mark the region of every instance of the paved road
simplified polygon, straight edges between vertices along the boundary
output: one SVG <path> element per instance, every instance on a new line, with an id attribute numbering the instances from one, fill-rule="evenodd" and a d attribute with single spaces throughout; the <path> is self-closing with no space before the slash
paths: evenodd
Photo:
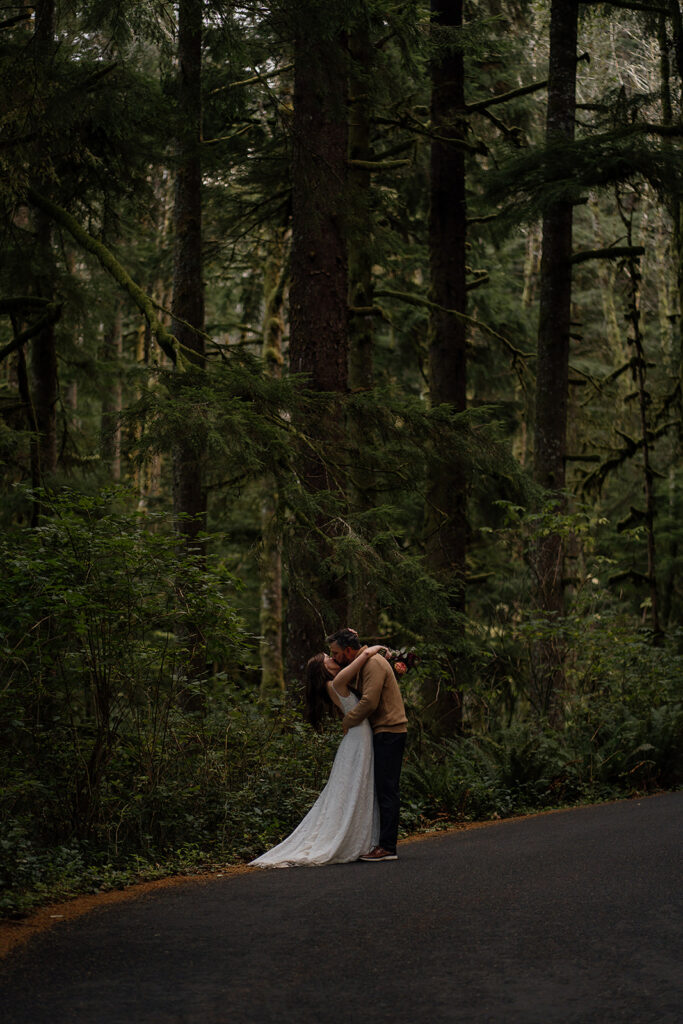
<path id="1" fill-rule="evenodd" d="M 401 845 L 399 862 L 253 872 L 200 885 L 183 886 L 95 912 L 41 935 L 0 965 L 0 1018 L 4 1024 L 268 1024 L 350 1024 L 449 1022 L 527 1024 L 632 1022 L 636 1024 L 680 1024 L 683 1020 L 683 792 L 648 799 L 573 810 Z"/>

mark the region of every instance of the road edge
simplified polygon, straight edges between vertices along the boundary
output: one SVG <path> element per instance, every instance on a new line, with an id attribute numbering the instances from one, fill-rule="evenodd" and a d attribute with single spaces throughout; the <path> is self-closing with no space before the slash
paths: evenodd
<path id="1" fill-rule="evenodd" d="M 186 875 L 177 874 L 150 881 L 135 883 L 122 889 L 73 897 L 66 901 L 46 905 L 25 918 L 0 921 L 0 962 L 33 938 L 57 925 L 73 921 L 94 910 L 140 898 L 151 893 L 181 885 L 207 884 L 219 878 L 248 874 L 260 870 L 246 865 L 229 865 L 218 870 Z M 578 804 L 503 818 L 496 818 L 483 821 L 458 823 L 447 827 L 414 834 L 401 839 L 401 845 L 424 841 L 471 830 L 500 826 L 553 814 L 566 813 L 608 804 L 627 803 L 635 800 L 654 799 L 676 790 L 609 799 L 589 804 Z"/>

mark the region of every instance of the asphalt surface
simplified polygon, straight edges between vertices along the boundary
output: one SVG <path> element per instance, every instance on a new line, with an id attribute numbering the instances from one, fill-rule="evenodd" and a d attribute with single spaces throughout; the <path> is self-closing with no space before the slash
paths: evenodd
<path id="1" fill-rule="evenodd" d="M 555 1022 L 679 1024 L 683 1021 L 683 792 L 646 799 L 582 808 L 399 845 L 399 862 L 261 871 L 173 889 L 94 912 L 37 937 L 0 964 L 0 1019 L 3 1024 L 196 1024 L 270 1022 L 305 1024 L 462 1021 L 549 1024 Z"/>

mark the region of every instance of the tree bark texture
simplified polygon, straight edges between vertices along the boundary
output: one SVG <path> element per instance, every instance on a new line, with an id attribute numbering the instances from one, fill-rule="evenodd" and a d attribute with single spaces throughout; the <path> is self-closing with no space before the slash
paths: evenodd
<path id="1" fill-rule="evenodd" d="M 683 459 L 683 319 L 679 312 L 683 309 L 683 205 L 677 195 L 671 195 L 667 204 L 673 222 L 672 253 L 675 268 L 678 304 L 678 426 L 677 449 L 679 470 L 671 469 L 669 475 L 669 510 L 672 520 L 676 518 L 679 495 L 677 484 Z M 674 119 L 671 89 L 671 64 L 669 56 L 669 41 L 666 18 L 662 13 L 658 20 L 658 38 L 660 57 L 662 123 L 667 126 L 673 124 Z M 668 567 L 665 571 L 662 593 L 662 620 L 665 625 L 669 623 L 676 583 L 676 566 L 678 559 L 679 546 L 677 533 L 673 532 L 668 543 Z M 683 21 L 678 0 L 671 0 L 674 44 L 679 85 L 679 98 L 683 87 Z"/>
<path id="2" fill-rule="evenodd" d="M 444 138 L 462 139 L 467 131 L 464 116 L 464 64 L 462 52 L 453 49 L 452 42 L 434 61 L 432 73 L 432 122 L 441 139 L 433 141 L 431 148 L 431 184 L 429 228 L 430 242 L 431 296 L 434 305 L 467 313 L 465 163 L 463 149 L 440 140 Z M 432 511 L 429 549 L 434 566 L 451 578 L 458 576 L 463 583 L 466 542 L 466 476 L 458 461 L 454 459 L 452 470 L 456 477 L 445 477 L 442 470 L 433 478 L 431 496 Z M 466 409 L 466 326 L 462 319 L 431 307 L 430 318 L 429 377 L 431 405 L 448 404 L 458 413 Z M 455 28 L 462 24 L 462 0 L 433 0 L 432 9 L 436 28 Z"/>
<path id="3" fill-rule="evenodd" d="M 305 37 L 297 40 L 295 48 L 294 103 L 292 151 L 292 277 L 290 291 L 290 338 L 289 355 L 291 372 L 307 374 L 312 387 L 320 390 L 345 392 L 347 383 L 348 334 L 347 279 L 347 253 L 345 219 L 347 160 L 346 70 L 342 37 L 321 41 Z"/>
<path id="4" fill-rule="evenodd" d="M 543 223 L 536 380 L 536 413 L 534 459 L 536 481 L 545 488 L 560 495 L 565 485 L 565 470 L 572 279 L 572 227 L 573 209 L 570 201 L 561 201 L 552 205 L 545 214 Z M 551 11 L 546 144 L 550 148 L 555 142 L 564 144 L 573 140 L 575 131 L 578 0 L 553 0 Z M 539 541 L 536 557 L 537 600 L 541 610 L 556 615 L 562 614 L 564 598 L 563 577 L 563 546 L 560 534 L 554 533 Z M 550 713 L 556 689 L 561 681 L 561 650 L 551 642 L 539 654 L 537 667 L 536 704 L 540 713 Z"/>
<path id="5" fill-rule="evenodd" d="M 105 393 L 102 401 L 101 424 L 101 446 L 102 458 L 109 467 L 112 480 L 118 482 L 121 478 L 121 433 L 120 416 L 123 404 L 123 393 L 120 366 L 122 354 L 122 307 L 120 299 L 117 299 L 111 324 L 105 331 L 103 341 L 103 359 L 108 368 Z"/>
<path id="6" fill-rule="evenodd" d="M 38 438 L 39 474 L 41 481 L 56 470 L 58 458 L 57 429 L 57 409 L 59 393 L 57 354 L 54 323 L 48 323 L 34 338 L 31 344 L 32 394 Z M 35 214 L 35 232 L 37 249 L 35 289 L 38 296 L 53 300 L 54 265 L 52 247 L 52 226 L 50 217 L 44 210 L 38 210 Z M 54 0 L 43 0 L 35 6 L 35 30 L 33 40 L 35 58 L 45 75 L 50 65 L 54 50 L 55 20 L 56 13 Z M 36 179 L 36 183 L 39 189 L 43 183 Z"/>
<path id="7" fill-rule="evenodd" d="M 348 233 L 349 277 L 349 384 L 351 389 L 367 389 L 373 385 L 374 314 L 355 311 L 370 310 L 375 305 L 372 268 L 375 255 L 374 220 L 372 196 L 372 172 L 368 166 L 373 160 L 371 117 L 372 113 L 372 76 L 375 57 L 369 18 L 364 18 L 349 36 L 349 124 L 348 147 L 349 156 L 348 187 L 349 228 Z M 350 620 L 362 636 L 376 636 L 378 631 L 379 606 L 375 587 L 370 586 L 363 566 L 359 565 L 350 578 L 349 608 Z M 377 497 L 374 474 L 371 467 L 364 467 L 361 481 L 352 472 L 349 490 L 354 507 L 365 512 L 377 505 Z M 349 443 L 354 451 L 360 451 L 364 443 L 364 425 L 350 418 L 348 423 Z"/>
<path id="8" fill-rule="evenodd" d="M 646 380 L 648 362 L 644 348 L 644 342 L 641 325 L 640 298 L 640 268 L 636 257 L 631 257 L 627 262 L 626 267 L 629 279 L 629 308 L 627 316 L 631 330 L 629 341 L 635 351 L 631 370 L 633 381 L 637 389 L 641 428 L 645 507 L 645 522 L 647 538 L 647 574 L 653 634 L 661 636 L 656 564 L 654 471 L 652 466 L 650 443 L 651 431 L 649 406 L 651 401 Z M 631 244 L 633 228 L 633 206 L 627 211 L 620 205 L 620 212 L 627 234 L 628 243 Z"/>
<path id="9" fill-rule="evenodd" d="M 457 413 L 466 409 L 466 325 L 462 319 L 441 311 L 449 308 L 466 314 L 466 209 L 465 186 L 466 175 L 464 150 L 456 144 L 466 136 L 463 53 L 456 47 L 452 32 L 463 24 L 463 0 L 432 0 L 432 30 L 436 48 L 432 68 L 431 121 L 439 138 L 432 141 L 429 227 L 431 292 L 429 367 L 430 397 L 432 406 L 447 404 Z M 467 472 L 462 462 L 455 453 L 445 472 L 441 463 L 431 471 L 426 521 L 428 558 L 433 571 L 450 590 L 453 606 L 460 611 L 465 608 L 465 566 L 467 535 Z M 442 683 L 435 712 L 447 731 L 457 732 L 461 724 L 461 695 L 446 683 Z"/>
<path id="10" fill-rule="evenodd" d="M 350 216 L 349 233 L 349 307 L 369 309 L 374 305 L 372 271 L 374 238 L 371 193 L 372 173 L 366 165 L 350 164 L 348 174 L 348 188 Z M 370 75 L 374 54 L 368 25 L 361 25 L 354 31 L 349 40 L 350 62 L 349 133 L 348 140 L 350 161 L 372 162 Z M 373 315 L 354 314 L 350 321 L 349 346 L 349 383 L 352 388 L 372 386 L 373 372 Z"/>
<path id="11" fill-rule="evenodd" d="M 285 691 L 283 652 L 282 542 L 278 522 L 278 497 L 276 480 L 271 475 L 264 480 L 264 491 L 261 503 L 260 611 L 261 696 Z M 285 280 L 285 232 L 279 231 L 272 252 L 266 262 L 264 277 L 264 292 L 263 353 L 267 373 L 278 379 L 282 376 L 284 323 L 283 316 Z"/>
<path id="12" fill-rule="evenodd" d="M 205 357 L 204 338 L 204 308 L 202 266 L 202 205 L 201 132 L 202 0 L 181 0 L 178 9 L 178 120 L 177 161 L 174 203 L 174 225 L 175 235 L 172 319 L 171 332 L 178 340 L 183 363 L 203 369 Z M 174 505 L 179 532 L 190 547 L 198 547 L 197 535 L 203 529 L 206 510 L 206 497 L 204 483 L 204 444 L 201 430 L 193 429 L 191 417 L 188 435 L 177 442 L 173 456 Z"/>
<path id="13" fill-rule="evenodd" d="M 668 52 L 668 42 L 665 18 L 660 18 L 659 27 L 660 66 L 662 84 L 662 120 L 665 125 L 671 125 L 674 119 L 670 77 L 671 70 Z M 679 302 L 679 308 L 683 311 L 683 204 L 677 194 L 670 198 L 669 206 L 674 225 L 673 240 Z M 678 77 L 678 110 L 683 102 L 683 14 L 678 0 L 669 0 L 671 16 L 673 49 Z M 678 437 L 679 451 L 683 451 L 683 315 L 679 315 L 678 322 L 679 337 L 678 360 L 678 394 L 679 428 Z"/>
<path id="14" fill-rule="evenodd" d="M 309 25 L 301 8 L 295 48 L 294 103 L 292 146 L 292 242 L 289 314 L 290 331 L 289 358 L 291 373 L 307 375 L 307 385 L 315 391 L 345 393 L 348 379 L 348 281 L 346 227 L 347 176 L 347 108 L 345 35 L 321 30 L 316 16 Z M 289 552 L 288 662 L 291 672 L 299 679 L 306 659 L 321 648 L 326 632 L 344 624 L 346 602 L 341 584 L 329 579 L 315 596 L 310 593 L 310 580 L 320 577 L 316 567 L 327 552 L 307 533 Z M 324 461 L 308 451 L 302 454 L 302 480 L 313 493 L 335 488 L 336 482 L 329 478 Z M 300 425 L 316 444 L 330 446 L 342 438 L 341 413 Z"/>
<path id="15" fill-rule="evenodd" d="M 557 202 L 549 209 L 544 218 L 542 248 L 537 357 L 535 467 L 536 480 L 546 488 L 559 491 L 564 487 L 567 395 L 572 283 L 572 225 L 573 209 L 570 202 Z M 576 54 L 578 5 L 577 0 L 553 0 L 551 15 L 546 142 L 549 148 L 556 141 L 563 143 L 574 139 L 576 94 Z"/>

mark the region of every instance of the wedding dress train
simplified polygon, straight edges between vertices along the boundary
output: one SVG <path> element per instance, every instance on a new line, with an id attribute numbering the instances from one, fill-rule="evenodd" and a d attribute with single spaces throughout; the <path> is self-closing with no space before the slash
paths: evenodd
<path id="1" fill-rule="evenodd" d="M 250 863 L 254 866 L 265 867 L 316 866 L 353 861 L 376 845 L 379 837 L 379 815 L 375 796 L 372 728 L 366 719 L 359 725 L 350 729 L 340 742 L 327 783 L 316 802 L 295 830 L 284 841 Z M 357 698 L 352 694 L 339 698 L 345 715 L 357 702 Z"/>

